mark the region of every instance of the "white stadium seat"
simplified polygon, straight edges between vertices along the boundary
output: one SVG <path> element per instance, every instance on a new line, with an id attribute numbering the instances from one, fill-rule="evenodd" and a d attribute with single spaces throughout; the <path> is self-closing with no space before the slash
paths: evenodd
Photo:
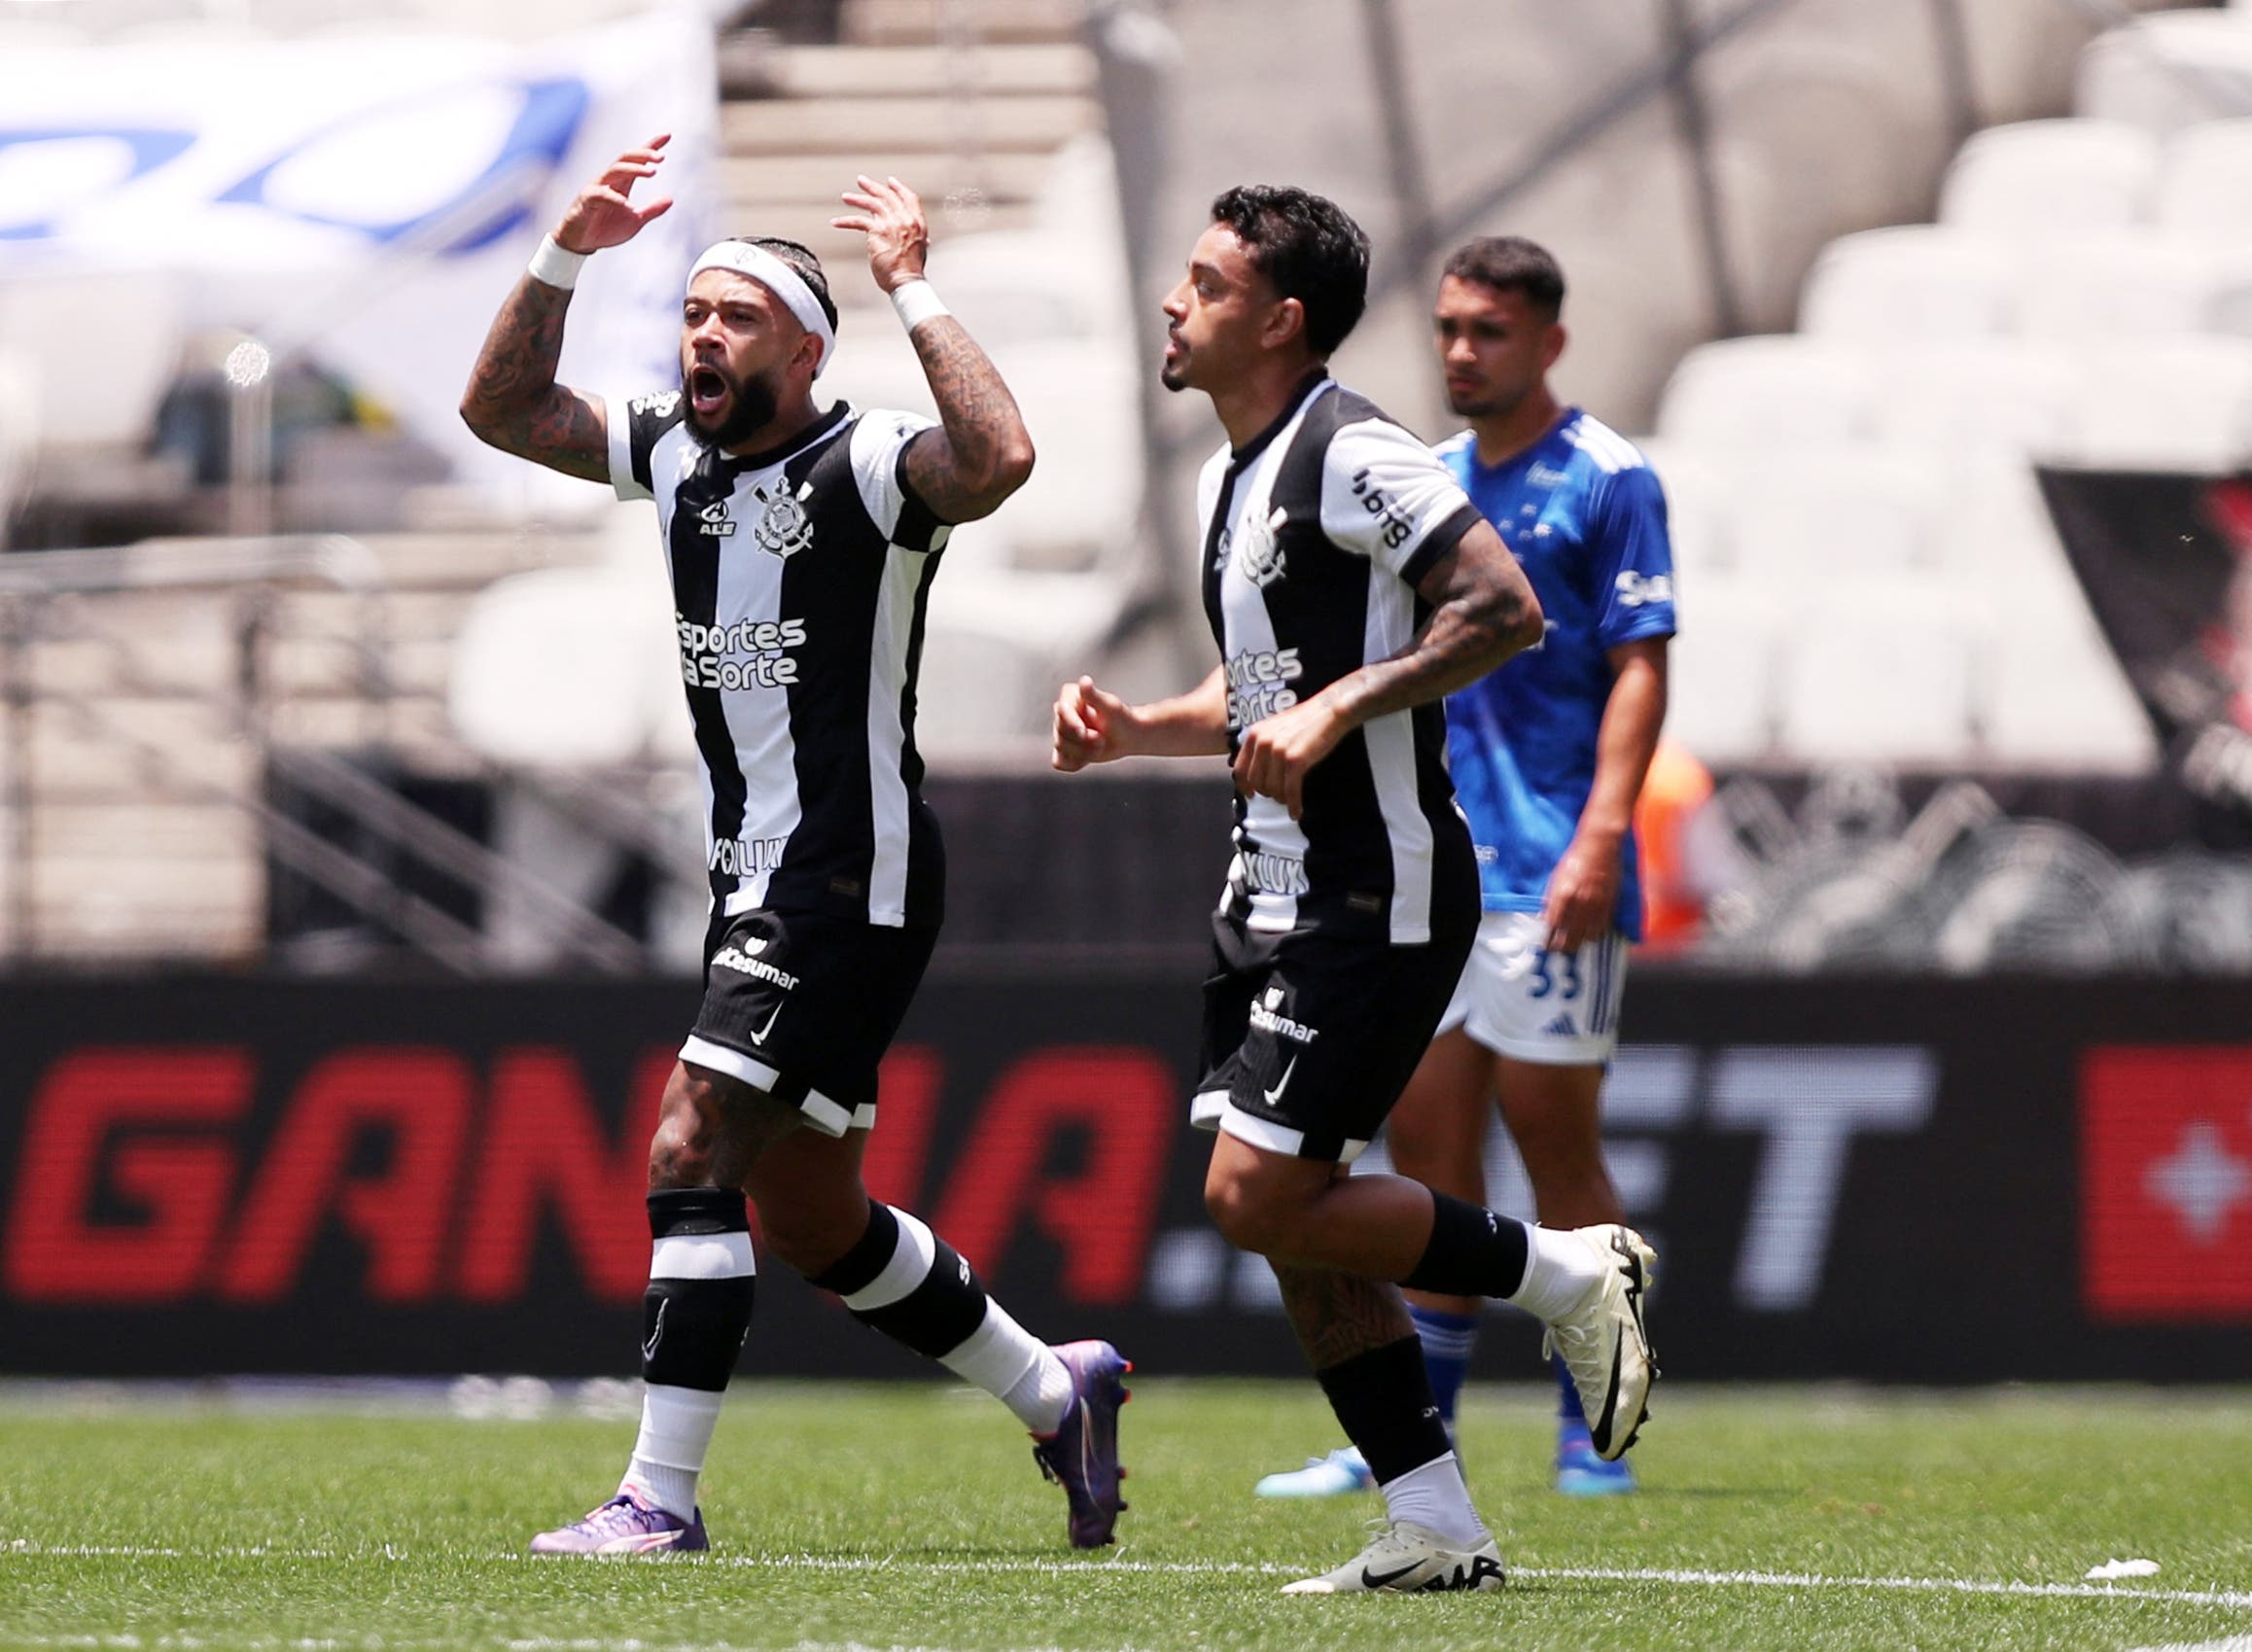
<path id="1" fill-rule="evenodd" d="M 1784 599 L 1874 574 L 1933 568 L 1941 561 L 1940 494 L 1934 468 L 1865 443 L 1840 447 L 1808 447 L 1777 457 L 1746 474 L 1732 511 L 1732 540 L 1738 576 L 1759 581 Z"/>
<path id="2" fill-rule="evenodd" d="M 11 516 L 24 490 L 37 443 L 40 424 L 38 383 L 30 365 L 0 351 L 0 548 L 8 545 Z"/>
<path id="3" fill-rule="evenodd" d="M 2252 340 L 2206 337 L 2151 342 L 2087 351 L 2081 361 L 2082 383 L 2075 403 L 2070 453 L 2074 461 L 2089 468 L 2220 473 L 2237 468 L 2252 452 Z"/>
<path id="4" fill-rule="evenodd" d="M 1653 438 L 1637 438 L 1635 441 L 1661 484 L 1667 503 L 1669 533 L 1675 567 L 1692 584 L 1708 575 L 1721 573 L 1733 566 L 1734 553 L 1730 539 L 1730 512 L 1736 486 L 1726 456 Z"/>
<path id="5" fill-rule="evenodd" d="M 1880 761 L 1918 764 L 1954 764 L 1972 756 L 1973 661 L 1983 638 L 1983 624 L 1948 582 L 1931 579 L 1840 580 L 1809 589 L 1793 606 L 1781 679 L 1781 745 L 1793 758 L 1806 762 Z"/>
<path id="6" fill-rule="evenodd" d="M 1870 230 L 1844 236 L 1824 247 L 1806 279 L 1801 303 L 1801 330 L 1810 335 L 1889 347 L 1902 343 L 1972 338 L 2007 332 L 2017 269 L 2004 244 L 1971 231 L 1922 225 Z"/>
<path id="7" fill-rule="evenodd" d="M 2204 10 L 2164 12 L 2098 34 L 2083 48 L 2076 67 L 2074 106 L 2079 115 L 2134 124 L 2161 138 L 2204 122 L 2241 116 L 2252 103 L 2252 30 L 2242 16 Z"/>
<path id="8" fill-rule="evenodd" d="M 2158 229 L 2178 240 L 2221 248 L 2252 246 L 2252 118 L 2213 122 L 2185 129 L 2168 141 L 2152 216 Z"/>
<path id="9" fill-rule="evenodd" d="M 677 721 L 682 701 L 677 648 L 662 602 L 660 555 L 652 545 L 650 558 L 658 581 L 616 566 L 541 570 L 497 580 L 475 599 L 456 637 L 448 691 L 451 721 L 465 743 L 491 760 L 511 766 L 571 769 L 633 761 L 644 755 L 668 712 Z M 677 729 L 666 729 L 667 744 L 677 746 Z"/>
<path id="10" fill-rule="evenodd" d="M 1743 580 L 1715 576 L 1683 583 L 1677 603 L 1681 628 L 1670 647 L 1667 733 L 1708 766 L 1758 761 L 1771 754 L 1775 742 L 1778 641 L 1784 624 L 1782 609 L 1766 588 Z"/>
<path id="11" fill-rule="evenodd" d="M 2199 247 L 2167 241 L 2146 230 L 2057 238 L 2026 249 L 2022 267 L 2017 321 L 2022 335 L 2072 345 L 2096 345 L 2115 339 L 2191 334 L 2205 330 L 2213 311 L 2219 274 L 2212 256 Z"/>
<path id="12" fill-rule="evenodd" d="M 1665 388 L 1655 425 L 1664 439 L 1702 448 L 1754 447 L 1777 442 L 1840 442 L 1865 435 L 1873 423 L 1875 395 L 1869 365 L 1859 351 L 1832 343 L 1783 334 L 1726 339 L 1697 346 L 1684 356 Z"/>
<path id="13" fill-rule="evenodd" d="M 1949 455 L 1969 451 L 2033 456 L 2056 450 L 2070 431 L 2070 403 L 2079 383 L 2070 353 L 2051 344 L 2021 339 L 1981 339 L 1902 347 L 1885 353 L 1881 366 L 1884 390 L 1878 402 L 1878 436 L 1895 449 L 1924 446 Z"/>
<path id="14" fill-rule="evenodd" d="M 1982 721 L 1987 750 L 1995 760 L 2012 766 L 2146 773 L 2156 761 L 2157 744 L 2152 725 L 2109 645 L 2084 606 L 2077 615 L 2047 615 L 2038 622 L 2022 621 L 2010 607 L 1996 608 L 1997 625 L 1988 650 Z"/>
<path id="15" fill-rule="evenodd" d="M 2129 227 L 2141 220 L 2158 176 L 2161 145 L 2150 133 L 2125 123 L 2069 119 L 2027 122 L 1988 128 L 1973 135 L 1958 151 L 1943 181 L 1938 220 L 1944 225 L 2003 235 L 2042 234 Z"/>

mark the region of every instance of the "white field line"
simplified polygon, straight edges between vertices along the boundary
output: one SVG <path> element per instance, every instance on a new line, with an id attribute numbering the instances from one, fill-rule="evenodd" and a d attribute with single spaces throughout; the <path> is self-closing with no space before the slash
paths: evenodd
<path id="1" fill-rule="evenodd" d="M 2134 1649 L 2134 1652 L 2252 1652 L 2252 1635 L 2241 1635 L 2216 1640 L 2194 1643 L 2177 1643 Z"/>
<path id="2" fill-rule="evenodd" d="M 1717 1587 L 1905 1592 L 2031 1598 L 2153 1601 L 2252 1610 L 2252 1590 L 2162 1589 L 2083 1582 L 2054 1583 L 1930 1577 L 1880 1577 L 1796 1572 L 1658 1568 L 1557 1567 L 1510 1566 L 1512 1577 L 1529 1580 L 1577 1580 Z M 822 1556 L 787 1554 L 669 1557 L 678 1563 L 710 1566 L 839 1572 L 896 1571 L 944 1575 L 1087 1575 L 1108 1571 L 1174 1575 L 1306 1575 L 1323 1567 L 1272 1563 L 1010 1560 L 930 1560 L 897 1556 Z M 49 1545 L 19 1539 L 0 1544 L 0 1563 L 18 1557 L 267 1560 L 373 1560 L 376 1552 L 266 1547 L 197 1549 L 128 1545 L 107 1546 Z M 2252 1636 L 2212 1644 L 2226 1652 L 2252 1652 Z M 417 1557 L 387 1544 L 379 1558 L 402 1563 Z M 526 1554 L 505 1552 L 487 1558 L 503 1563 L 535 1564 Z"/>

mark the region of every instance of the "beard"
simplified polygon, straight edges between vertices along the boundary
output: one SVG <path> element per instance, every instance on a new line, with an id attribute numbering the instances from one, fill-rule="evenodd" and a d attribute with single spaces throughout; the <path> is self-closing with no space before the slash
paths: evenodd
<path id="1" fill-rule="evenodd" d="M 1514 412 L 1530 393 L 1529 387 L 1513 389 L 1505 388 L 1491 389 L 1479 395 L 1460 396 L 1450 391 L 1447 398 L 1451 412 L 1458 417 L 1505 417 Z"/>
<path id="2" fill-rule="evenodd" d="M 686 392 L 688 378 L 695 373 L 714 373 L 729 393 L 726 411 L 716 425 L 706 426 L 690 403 L 685 422 L 691 437 L 704 447 L 721 450 L 739 445 L 773 421 L 779 406 L 779 397 L 769 375 L 755 375 L 739 380 L 715 364 L 697 364 L 684 379 L 684 396 Z"/>

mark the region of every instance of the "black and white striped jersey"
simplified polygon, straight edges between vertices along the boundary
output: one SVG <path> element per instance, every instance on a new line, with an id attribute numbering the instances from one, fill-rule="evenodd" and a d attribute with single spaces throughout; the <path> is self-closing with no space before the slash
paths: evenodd
<path id="1" fill-rule="evenodd" d="M 686 429 L 681 395 L 670 392 L 607 404 L 612 482 L 622 500 L 654 499 L 670 565 L 678 647 L 703 779 L 708 867 L 715 905 L 730 915 L 757 908 L 842 910 L 881 926 L 936 925 L 942 913 L 943 855 L 935 822 L 918 792 L 923 769 L 914 742 L 915 685 L 928 592 L 948 530 L 904 482 L 904 447 L 930 421 L 892 411 L 858 413 L 841 403 L 783 447 L 735 459 L 702 445 Z"/>
<path id="2" fill-rule="evenodd" d="M 1279 419 L 1241 450 L 1220 449 L 1199 476 L 1205 609 L 1225 664 L 1231 756 L 1244 728 L 1408 646 L 1427 614 L 1414 583 L 1482 517 L 1444 466 L 1417 438 L 1325 374 L 1310 382 Z M 1272 797 L 1237 798 L 1233 862 L 1219 911 L 1251 929 L 1274 931 L 1316 926 L 1363 931 L 1401 945 L 1429 942 L 1437 910 L 1444 928 L 1475 926 L 1479 903 L 1473 849 L 1446 770 L 1444 708 L 1437 702 L 1370 720 L 1307 774 L 1299 821 Z"/>

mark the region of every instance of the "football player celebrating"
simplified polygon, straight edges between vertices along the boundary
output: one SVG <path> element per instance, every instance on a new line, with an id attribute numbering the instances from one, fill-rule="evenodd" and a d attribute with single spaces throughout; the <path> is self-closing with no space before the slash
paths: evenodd
<path id="1" fill-rule="evenodd" d="M 499 448 L 654 505 L 675 598 L 681 664 L 704 783 L 712 908 L 702 1006 L 666 1089 L 650 1156 L 648 1209 L 654 1248 L 644 1312 L 642 1428 L 618 1492 L 581 1520 L 533 1538 L 534 1554 L 651 1554 L 707 1547 L 696 1489 L 724 1390 L 752 1319 L 755 1267 L 746 1202 L 757 1208 L 766 1248 L 872 1326 L 998 1396 L 1031 1430 L 1039 1466 L 1068 1493 L 1070 1541 L 1083 1548 L 1108 1543 L 1120 1509 L 1115 1426 L 1126 1362 L 1104 1341 L 1048 1347 L 989 1298 L 966 1261 L 914 1215 L 868 1199 L 860 1167 L 877 1107 L 877 1069 L 924 972 L 941 922 L 943 861 L 936 824 L 922 798 L 913 719 L 924 597 L 951 525 L 991 514 L 1030 475 L 1034 449 L 1008 388 L 923 276 L 929 234 L 918 197 L 897 179 L 860 178 L 835 227 L 864 232 L 870 266 L 922 360 L 941 419 L 815 404 L 812 386 L 833 354 L 837 317 L 819 260 L 796 242 L 761 237 L 719 241 L 686 274 L 678 389 L 613 402 L 554 382 L 573 281 L 588 257 L 628 241 L 671 203 L 632 195 L 662 165 L 663 137 L 624 154 L 576 199 L 499 312 L 461 407 L 475 433 Z"/>

